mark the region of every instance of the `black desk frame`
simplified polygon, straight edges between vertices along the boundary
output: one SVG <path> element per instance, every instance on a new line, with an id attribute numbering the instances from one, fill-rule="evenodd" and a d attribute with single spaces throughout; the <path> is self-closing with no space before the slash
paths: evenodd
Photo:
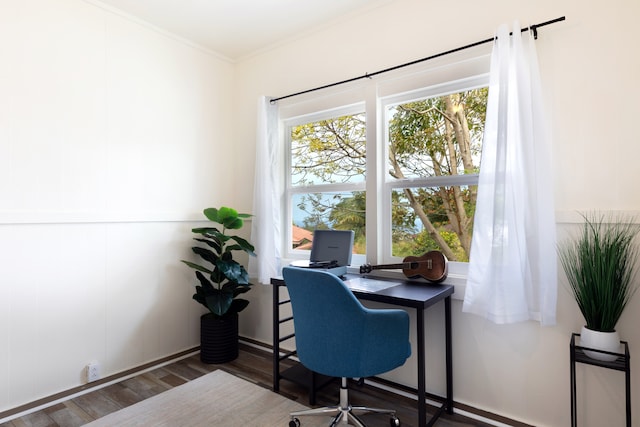
<path id="1" fill-rule="evenodd" d="M 407 308 L 414 308 L 416 312 L 417 333 L 418 411 L 419 426 L 431 427 L 445 410 L 449 414 L 453 414 L 453 389 L 451 311 L 451 296 L 454 291 L 454 287 L 450 285 L 436 284 L 406 280 L 389 280 L 397 284 L 388 288 L 374 292 L 368 292 L 357 290 L 351 290 L 358 299 L 380 302 Z M 426 384 L 425 314 L 425 310 L 441 301 L 445 304 L 445 342 L 446 378 L 446 395 L 441 406 L 427 423 Z M 279 368 L 279 362 L 295 354 L 295 350 L 280 357 L 280 342 L 292 337 L 293 334 L 283 338 L 280 337 L 279 328 L 281 323 L 292 320 L 292 318 L 279 319 L 279 306 L 290 301 L 280 301 L 279 288 L 285 285 L 282 278 L 272 278 L 274 317 L 273 321 L 274 331 L 274 363 L 273 388 L 276 393 L 279 389 L 279 381 L 282 377 Z M 314 398 L 316 377 L 311 377 L 312 385 L 310 389 L 310 401 Z M 347 275 L 347 279 L 361 276 L 353 275 Z M 379 281 L 389 279 L 374 278 Z"/>

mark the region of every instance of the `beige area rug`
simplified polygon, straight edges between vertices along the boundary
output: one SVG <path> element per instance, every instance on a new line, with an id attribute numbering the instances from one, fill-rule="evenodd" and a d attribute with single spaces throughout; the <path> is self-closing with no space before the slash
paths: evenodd
<path id="1" fill-rule="evenodd" d="M 205 426 L 236 427 L 254 426 L 259 427 L 283 427 L 289 424 L 289 412 L 307 409 L 301 404 L 293 401 L 271 391 L 222 371 L 218 370 L 123 409 L 105 416 L 84 426 L 90 427 L 139 426 L 201 427 Z M 328 426 L 331 417 L 313 417 L 302 418 L 305 427 L 313 427 Z"/>

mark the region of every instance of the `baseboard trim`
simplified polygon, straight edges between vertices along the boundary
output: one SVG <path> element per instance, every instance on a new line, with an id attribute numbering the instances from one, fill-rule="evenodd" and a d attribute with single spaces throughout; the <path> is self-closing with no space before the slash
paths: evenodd
<path id="1" fill-rule="evenodd" d="M 51 406 L 70 399 L 124 380 L 129 378 L 191 356 L 199 352 L 199 347 L 195 347 L 144 364 L 140 366 L 117 373 L 93 382 L 76 387 L 33 401 L 5 411 L 0 412 L 0 424 L 8 421 Z"/>

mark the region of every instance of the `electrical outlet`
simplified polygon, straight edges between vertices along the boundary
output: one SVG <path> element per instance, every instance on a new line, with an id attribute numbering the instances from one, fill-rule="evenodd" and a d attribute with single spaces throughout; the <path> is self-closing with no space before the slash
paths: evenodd
<path id="1" fill-rule="evenodd" d="M 87 382 L 90 382 L 95 381 L 100 379 L 100 367 L 98 363 L 96 362 L 91 362 L 86 366 L 86 370 Z"/>

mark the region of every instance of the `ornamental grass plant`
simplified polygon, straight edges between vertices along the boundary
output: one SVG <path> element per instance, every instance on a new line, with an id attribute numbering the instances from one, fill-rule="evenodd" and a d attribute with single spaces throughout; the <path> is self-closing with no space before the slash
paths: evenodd
<path id="1" fill-rule="evenodd" d="M 640 230 L 640 225 L 635 222 L 635 218 L 622 215 L 608 215 L 591 213 L 582 215 L 585 221 L 581 233 L 576 239 L 565 242 L 559 246 L 559 257 L 569 282 L 570 288 L 589 329 L 602 332 L 613 332 L 622 313 L 638 287 L 636 276 L 636 265 L 638 257 L 638 248 L 634 240 Z"/>

